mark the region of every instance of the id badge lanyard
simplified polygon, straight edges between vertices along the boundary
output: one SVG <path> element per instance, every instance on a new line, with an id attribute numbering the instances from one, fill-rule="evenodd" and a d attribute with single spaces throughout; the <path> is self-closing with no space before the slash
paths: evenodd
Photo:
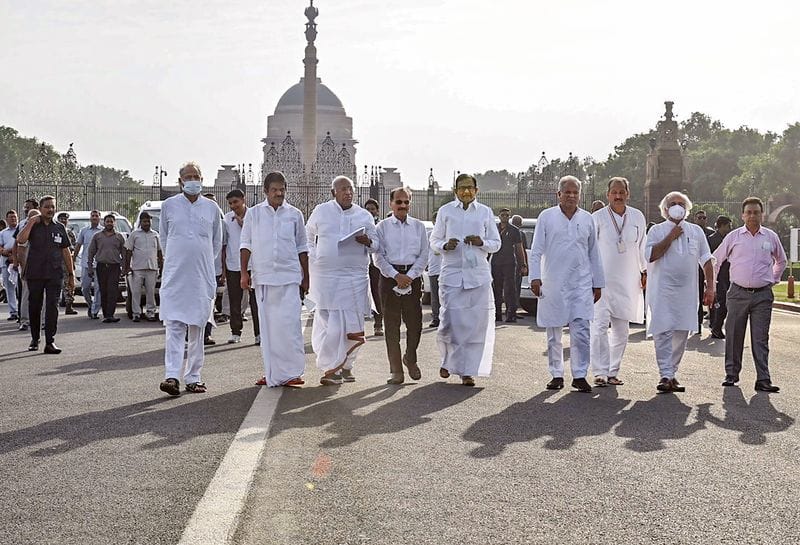
<path id="1" fill-rule="evenodd" d="M 611 217 L 612 222 L 618 235 L 617 246 L 618 253 L 623 254 L 626 250 L 625 243 L 623 239 L 623 233 L 625 225 L 627 218 L 627 214 L 623 214 L 623 220 L 621 228 L 617 223 L 611 208 L 609 206 L 608 210 Z"/>

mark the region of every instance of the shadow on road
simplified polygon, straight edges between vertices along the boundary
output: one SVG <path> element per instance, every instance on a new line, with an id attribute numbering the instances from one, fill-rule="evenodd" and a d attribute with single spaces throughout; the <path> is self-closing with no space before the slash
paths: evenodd
<path id="1" fill-rule="evenodd" d="M 630 400 L 619 398 L 616 388 L 598 388 L 590 395 L 572 392 L 560 393 L 560 397 L 553 402 L 547 401 L 559 392 L 546 390 L 526 401 L 511 405 L 501 412 L 478 420 L 462 435 L 464 440 L 482 444 L 470 452 L 473 457 L 486 458 L 499 455 L 512 443 L 528 442 L 547 437 L 544 448 L 556 450 L 568 449 L 575 445 L 577 438 L 607 434 L 620 420 L 622 409 L 629 404 Z"/>
<path id="2" fill-rule="evenodd" d="M 705 423 L 701 418 L 687 424 L 692 408 L 681 401 L 677 395 L 669 394 L 658 394 L 649 400 L 636 402 L 628 409 L 621 412 L 621 424 L 615 429 L 615 434 L 620 437 L 628 438 L 624 445 L 628 449 L 639 452 L 650 452 L 665 449 L 666 445 L 665 441 L 684 439 L 705 427 Z"/>
<path id="3" fill-rule="evenodd" d="M 90 360 L 63 365 L 51 370 L 40 372 L 37 376 L 62 376 L 66 374 L 74 376 L 90 375 L 104 372 L 129 370 L 163 366 L 164 350 L 163 348 L 142 353 L 125 355 L 110 355 Z"/>
<path id="4" fill-rule="evenodd" d="M 41 444 L 40 449 L 30 453 L 35 457 L 53 456 L 97 442 L 120 438 L 130 438 L 144 435 L 155 436 L 154 440 L 142 446 L 143 449 L 155 449 L 173 446 L 200 436 L 224 433 L 236 433 L 259 388 L 248 388 L 211 397 L 183 395 L 179 398 L 161 397 L 125 406 L 68 417 L 0 434 L 0 455 Z M 43 446 L 54 441 L 59 442 L 54 446 Z"/>
<path id="5" fill-rule="evenodd" d="M 777 433 L 785 431 L 795 423 L 795 419 L 784 413 L 780 412 L 773 406 L 768 393 L 758 392 L 747 402 L 741 389 L 734 387 L 726 387 L 723 392 L 723 409 L 725 413 L 723 418 L 714 417 L 710 411 L 711 404 L 702 404 L 698 406 L 698 418 L 724 429 L 740 432 L 739 441 L 749 445 L 761 445 L 766 443 L 768 433 Z"/>
<path id="6" fill-rule="evenodd" d="M 415 387 L 411 393 L 381 406 L 366 415 L 353 414 L 357 410 L 388 399 L 401 391 L 404 387 L 390 386 L 380 386 L 362 390 L 346 396 L 328 399 L 336 390 L 332 388 L 313 388 L 285 391 L 277 411 L 281 416 L 271 430 L 271 437 L 291 428 L 328 426 L 326 432 L 336 435 L 322 442 L 320 447 L 331 448 L 349 445 L 369 435 L 396 433 L 432 420 L 430 415 L 462 402 L 479 393 L 482 388 L 465 388 L 459 385 L 437 382 L 420 387 Z"/>

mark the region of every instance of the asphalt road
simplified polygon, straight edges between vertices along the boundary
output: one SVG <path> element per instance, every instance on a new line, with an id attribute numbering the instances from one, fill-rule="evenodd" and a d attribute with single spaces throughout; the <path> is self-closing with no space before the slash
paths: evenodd
<path id="1" fill-rule="evenodd" d="M 722 346 L 718 340 L 692 338 L 679 375 L 688 392 L 656 396 L 657 375 L 652 344 L 634 328 L 621 375 L 626 386 L 593 390 L 593 394 L 543 391 L 547 376 L 544 332 L 532 327 L 530 319 L 498 328 L 494 374 L 471 389 L 438 379 L 434 331 L 425 331 L 421 352 L 423 380 L 394 388 L 384 384 L 388 372 L 382 338 L 370 338 L 358 357 L 356 383 L 335 387 L 317 387 L 312 355 L 307 355 L 307 387 L 284 390 L 235 541 L 239 544 L 572 543 L 799 543 L 796 501 L 800 487 L 800 438 L 794 421 L 800 412 L 800 390 L 793 384 L 800 316 L 776 311 L 772 320 L 772 379 L 785 390 L 774 396 L 753 393 L 754 372 L 747 356 L 741 388 L 722 389 Z M 247 322 L 243 344 L 210 348 L 204 374 L 210 393 L 167 398 L 156 388 L 162 377 L 163 332 L 157 323 L 103 325 L 79 315 L 60 319 L 61 356 L 32 355 L 25 351 L 29 337 L 0 322 L 0 363 L 5 389 L 0 405 L 0 544 L 176 543 L 255 396 L 260 357 Z M 229 332 L 224 324 L 214 336 L 223 341 Z"/>

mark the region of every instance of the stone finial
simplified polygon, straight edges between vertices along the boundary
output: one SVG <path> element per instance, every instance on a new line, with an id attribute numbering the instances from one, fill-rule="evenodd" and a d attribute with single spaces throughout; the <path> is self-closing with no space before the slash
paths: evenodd
<path id="1" fill-rule="evenodd" d="M 306 28 L 305 33 L 307 40 L 308 44 L 313 44 L 317 36 L 316 25 L 315 20 L 319 14 L 319 10 L 313 6 L 313 0 L 311 0 L 310 6 L 306 8 L 304 13 L 308 20 L 306 24 Z"/>
<path id="2" fill-rule="evenodd" d="M 674 102 L 672 101 L 665 101 L 665 108 L 666 110 L 664 116 L 666 120 L 672 120 L 674 115 L 672 110 L 673 108 Z"/>

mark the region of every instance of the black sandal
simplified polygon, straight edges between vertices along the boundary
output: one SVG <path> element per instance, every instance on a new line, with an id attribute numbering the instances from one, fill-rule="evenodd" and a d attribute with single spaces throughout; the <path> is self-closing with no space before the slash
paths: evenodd
<path id="1" fill-rule="evenodd" d="M 160 390 L 172 396 L 180 396 L 180 384 L 178 380 L 174 378 L 168 378 L 160 383 Z"/>
<path id="2" fill-rule="evenodd" d="M 185 390 L 190 393 L 206 393 L 207 389 L 205 383 L 199 382 L 193 383 L 186 384 Z"/>

